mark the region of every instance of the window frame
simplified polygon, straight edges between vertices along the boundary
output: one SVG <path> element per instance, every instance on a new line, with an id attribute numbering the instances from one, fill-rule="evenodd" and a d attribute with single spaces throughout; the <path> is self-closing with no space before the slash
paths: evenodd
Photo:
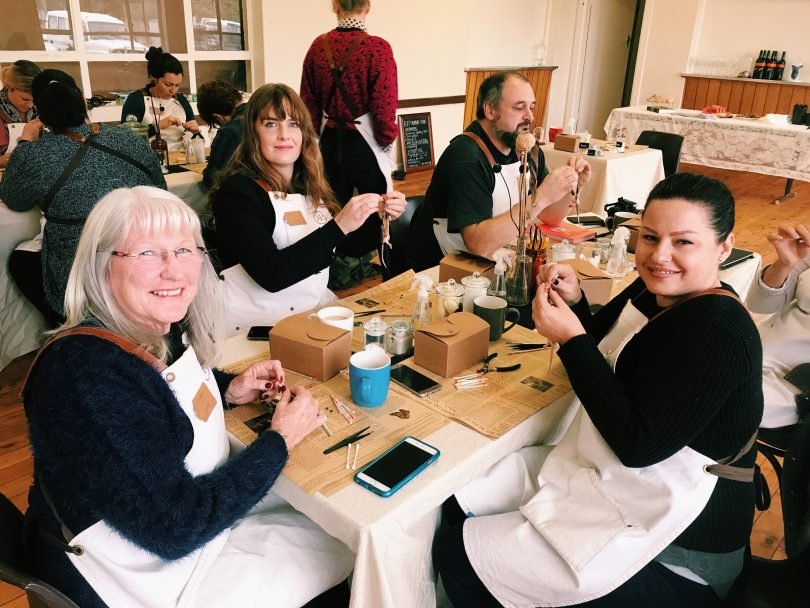
<path id="1" fill-rule="evenodd" d="M 256 54 L 261 52 L 260 45 L 251 44 L 254 39 L 249 22 L 254 10 L 254 3 L 260 4 L 262 0 L 243 0 L 243 23 L 245 51 L 199 51 L 195 50 L 194 29 L 191 0 L 182 0 L 185 24 L 186 48 L 191 50 L 185 53 L 171 53 L 180 61 L 188 65 L 188 73 L 184 75 L 191 93 L 195 95 L 198 88 L 196 63 L 208 61 L 245 61 L 247 65 L 247 87 L 252 89 L 252 83 L 256 81 Z M 87 98 L 92 96 L 89 64 L 100 62 L 120 62 L 125 61 L 142 62 L 145 70 L 146 61 L 143 52 L 115 53 L 96 53 L 86 52 L 82 20 L 70 19 L 75 50 L 49 51 L 28 50 L 18 51 L 0 50 L 0 64 L 12 63 L 23 57 L 35 63 L 75 63 L 79 65 L 81 80 L 78 84 Z M 80 0 L 68 0 L 67 8 L 71 16 L 81 14 Z"/>

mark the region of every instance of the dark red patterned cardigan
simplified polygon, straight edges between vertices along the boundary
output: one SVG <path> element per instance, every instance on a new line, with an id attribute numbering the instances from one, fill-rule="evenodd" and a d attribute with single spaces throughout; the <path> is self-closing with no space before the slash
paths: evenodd
<path id="1" fill-rule="evenodd" d="M 315 128 L 319 129 L 323 115 L 353 119 L 370 112 L 372 116 L 375 138 L 382 147 L 391 144 L 397 136 L 396 111 L 398 98 L 397 79 L 397 68 L 390 45 L 383 38 L 368 35 L 353 53 L 343 73 L 343 82 L 358 114 L 352 116 L 340 92 L 336 92 L 329 108 L 323 106 L 333 85 L 333 80 L 320 36 L 315 39 L 305 57 L 300 92 L 302 98 L 310 112 Z M 363 33 L 357 29 L 336 29 L 327 33 L 329 46 L 336 63 L 339 62 L 354 39 Z M 328 121 L 326 126 L 335 127 L 334 121 Z M 348 128 L 356 128 L 350 122 Z"/>

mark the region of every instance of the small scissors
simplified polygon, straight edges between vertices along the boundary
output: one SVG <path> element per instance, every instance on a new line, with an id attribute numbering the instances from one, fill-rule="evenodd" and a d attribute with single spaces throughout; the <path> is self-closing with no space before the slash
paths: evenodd
<path id="1" fill-rule="evenodd" d="M 491 367 L 490 362 L 497 357 L 497 353 L 493 353 L 482 359 L 483 366 L 478 371 L 478 373 L 485 374 L 495 371 L 496 372 L 506 372 L 515 371 L 521 367 L 520 363 L 508 366 L 501 366 Z"/>

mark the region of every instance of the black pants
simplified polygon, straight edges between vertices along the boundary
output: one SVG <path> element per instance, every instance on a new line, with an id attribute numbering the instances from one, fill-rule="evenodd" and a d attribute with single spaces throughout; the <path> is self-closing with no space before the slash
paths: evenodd
<path id="1" fill-rule="evenodd" d="M 29 301 L 41 312 L 50 328 L 54 328 L 64 321 L 63 317 L 54 311 L 47 302 L 44 290 L 41 262 L 41 254 L 37 252 L 14 250 L 10 255 L 8 265 L 10 274 L 18 288 Z"/>
<path id="2" fill-rule="evenodd" d="M 387 189 L 386 179 L 379 167 L 374 153 L 358 131 L 350 129 L 346 130 L 343 144 L 342 157 L 338 148 L 338 129 L 326 127 L 320 137 L 320 146 L 325 168 L 326 176 L 340 205 L 345 205 L 351 198 L 355 189 L 359 194 L 370 193 L 385 194 Z"/>
<path id="3" fill-rule="evenodd" d="M 598 599 L 576 605 L 589 608 L 627 608 L 631 607 L 648 608 L 714 608 L 721 605 L 721 601 L 711 588 L 694 582 L 678 575 L 656 562 L 651 562 L 616 590 Z M 434 550 L 434 567 L 442 579 L 446 592 L 454 607 L 497 608 L 501 606 L 477 576 L 469 560 L 464 545 L 462 531 L 464 521 L 454 517 L 450 521 L 456 520 L 440 538 Z M 451 497 L 448 501 L 456 505 L 445 505 L 444 513 L 453 512 L 462 513 L 455 498 Z M 538 563 L 538 585 L 542 584 L 542 565 Z"/>

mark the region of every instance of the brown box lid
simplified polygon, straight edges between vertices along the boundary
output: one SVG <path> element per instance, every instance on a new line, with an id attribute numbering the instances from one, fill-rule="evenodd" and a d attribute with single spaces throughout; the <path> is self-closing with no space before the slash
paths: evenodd
<path id="1" fill-rule="evenodd" d="M 482 258 L 468 253 L 459 253 L 457 254 L 449 254 L 443 257 L 439 265 L 439 282 L 445 282 L 451 278 L 460 283 L 461 279 L 478 271 L 482 276 L 492 279 L 494 278 L 494 268 L 495 262 L 486 258 Z"/>
<path id="2" fill-rule="evenodd" d="M 577 259 L 569 259 L 562 262 L 573 267 L 580 282 L 580 287 L 585 294 L 589 304 L 599 304 L 604 305 L 609 301 L 612 289 L 613 281 L 609 274 L 600 268 L 594 266 L 585 260 Z"/>
<path id="3" fill-rule="evenodd" d="M 285 368 L 325 381 L 337 374 L 340 370 L 348 366 L 351 353 L 352 332 L 323 323 L 316 319 L 308 319 L 309 313 L 303 313 L 280 320 L 270 332 L 270 348 L 273 358 L 279 359 Z"/>
<path id="4" fill-rule="evenodd" d="M 487 322 L 471 313 L 459 312 L 450 315 L 444 319 L 427 324 L 414 332 L 414 362 L 444 377 L 449 377 L 456 373 L 469 367 L 487 356 L 489 345 L 489 326 Z"/>

